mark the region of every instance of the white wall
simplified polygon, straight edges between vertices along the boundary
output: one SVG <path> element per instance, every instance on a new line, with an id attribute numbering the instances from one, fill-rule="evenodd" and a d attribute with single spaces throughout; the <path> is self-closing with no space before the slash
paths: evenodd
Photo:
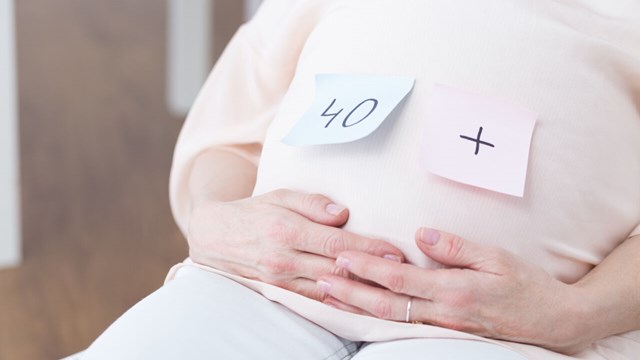
<path id="1" fill-rule="evenodd" d="M 260 5 L 262 2 L 262 0 L 245 0 L 244 3 L 244 14 L 245 20 L 249 20 L 255 13 L 257 9 Z"/>
<path id="2" fill-rule="evenodd" d="M 167 102 L 169 110 L 176 115 L 181 116 L 187 113 L 211 68 L 211 62 L 213 45 L 211 35 L 213 16 L 213 0 L 168 0 L 167 17 L 168 21 L 167 48 Z"/>
<path id="3" fill-rule="evenodd" d="M 166 98 L 169 110 L 175 115 L 182 116 L 187 113 L 204 82 L 212 66 L 213 39 L 212 35 L 213 23 L 214 0 L 168 0 L 167 66 L 167 83 Z M 245 20 L 250 19 L 263 0 L 244 0 L 244 14 Z"/>
<path id="4" fill-rule="evenodd" d="M 0 0 L 0 267 L 14 266 L 18 264 L 21 258 L 21 239 L 19 202 L 18 155 L 17 98 L 15 52 L 13 0 Z"/>

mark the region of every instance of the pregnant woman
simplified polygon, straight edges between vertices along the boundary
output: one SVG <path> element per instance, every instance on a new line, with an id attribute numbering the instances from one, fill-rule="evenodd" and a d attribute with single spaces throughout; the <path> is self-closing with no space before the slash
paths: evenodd
<path id="1" fill-rule="evenodd" d="M 166 284 L 123 315 L 85 352 L 85 359 L 109 358 L 450 359 L 632 359 L 640 357 L 640 86 L 640 3 L 634 0 L 599 1 L 503 0 L 476 1 L 404 0 L 267 0 L 253 19 L 239 30 L 209 77 L 185 123 L 176 148 L 171 178 L 171 202 L 175 217 L 190 245 L 190 258 L 170 271 Z M 402 93 L 390 79 L 409 79 L 410 85 Z M 380 124 L 375 131 L 360 131 L 375 118 Z M 378 111 L 395 95 L 396 99 L 386 115 Z M 482 166 L 468 167 L 466 161 L 484 161 Z"/>

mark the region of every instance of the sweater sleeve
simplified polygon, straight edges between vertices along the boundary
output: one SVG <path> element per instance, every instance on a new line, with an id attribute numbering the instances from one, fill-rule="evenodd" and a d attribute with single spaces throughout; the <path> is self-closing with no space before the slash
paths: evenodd
<path id="1" fill-rule="evenodd" d="M 174 153 L 170 178 L 170 198 L 172 213 L 181 231 L 186 234 L 190 204 L 188 193 L 189 178 L 195 158 L 204 151 L 212 147 L 224 147 L 257 164 L 260 153 L 250 153 L 233 146 L 243 144 L 262 144 L 267 129 L 293 77 L 298 58 L 306 39 L 329 1 L 323 0 L 266 0 L 251 21 L 240 27 L 217 62 L 192 106 L 178 138 Z"/>

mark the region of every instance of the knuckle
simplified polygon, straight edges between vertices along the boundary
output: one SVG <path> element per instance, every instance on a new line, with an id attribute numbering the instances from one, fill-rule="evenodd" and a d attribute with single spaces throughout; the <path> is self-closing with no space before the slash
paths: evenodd
<path id="1" fill-rule="evenodd" d="M 463 249 L 464 245 L 464 241 L 461 237 L 457 236 L 453 236 L 446 242 L 445 251 L 446 258 L 455 259 L 459 258 L 462 254 Z"/>
<path id="2" fill-rule="evenodd" d="M 331 274 L 337 276 L 345 278 L 349 278 L 350 274 L 347 270 L 341 267 L 335 266 L 331 269 Z"/>
<path id="3" fill-rule="evenodd" d="M 386 280 L 388 289 L 396 293 L 404 293 L 406 283 L 405 278 L 401 273 L 395 271 L 390 273 L 389 273 Z"/>
<path id="4" fill-rule="evenodd" d="M 372 314 L 378 318 L 392 320 L 392 307 L 390 302 L 386 298 L 378 296 L 374 301 L 373 304 Z"/>
<path id="5" fill-rule="evenodd" d="M 318 289 L 312 289 L 314 290 L 310 290 L 307 294 L 303 294 L 306 296 L 317 301 L 318 301 L 322 302 L 330 296 L 326 293 Z"/>
<path id="6" fill-rule="evenodd" d="M 320 209 L 324 208 L 324 204 L 326 203 L 326 199 L 322 195 L 316 194 L 305 194 L 304 196 L 303 194 L 301 201 L 303 208 L 308 209 Z"/>
<path id="7" fill-rule="evenodd" d="M 322 247 L 323 253 L 329 256 L 335 257 L 341 252 L 345 250 L 346 241 L 344 237 L 340 231 L 331 231 L 326 237 L 323 242 Z"/>
<path id="8" fill-rule="evenodd" d="M 280 257 L 270 257 L 262 259 L 259 265 L 265 275 L 269 279 L 273 281 L 286 275 L 292 273 L 295 269 L 295 263 L 288 259 Z"/>

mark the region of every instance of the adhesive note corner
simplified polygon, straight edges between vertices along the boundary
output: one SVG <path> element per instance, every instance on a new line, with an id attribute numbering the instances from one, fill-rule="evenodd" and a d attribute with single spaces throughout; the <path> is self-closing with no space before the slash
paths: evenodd
<path id="1" fill-rule="evenodd" d="M 524 193 L 530 149 L 534 128 L 538 115 L 529 109 L 500 99 L 442 85 L 436 83 L 427 101 L 426 123 L 423 139 L 422 158 L 428 171 L 439 176 L 462 183 L 514 196 L 523 197 Z"/>
<path id="2" fill-rule="evenodd" d="M 316 91 L 314 100 L 310 108 L 295 124 L 282 140 L 283 143 L 293 146 L 302 146 L 344 143 L 354 141 L 368 136 L 378 128 L 412 89 L 414 84 L 414 77 L 337 74 L 317 74 L 316 79 Z"/>

